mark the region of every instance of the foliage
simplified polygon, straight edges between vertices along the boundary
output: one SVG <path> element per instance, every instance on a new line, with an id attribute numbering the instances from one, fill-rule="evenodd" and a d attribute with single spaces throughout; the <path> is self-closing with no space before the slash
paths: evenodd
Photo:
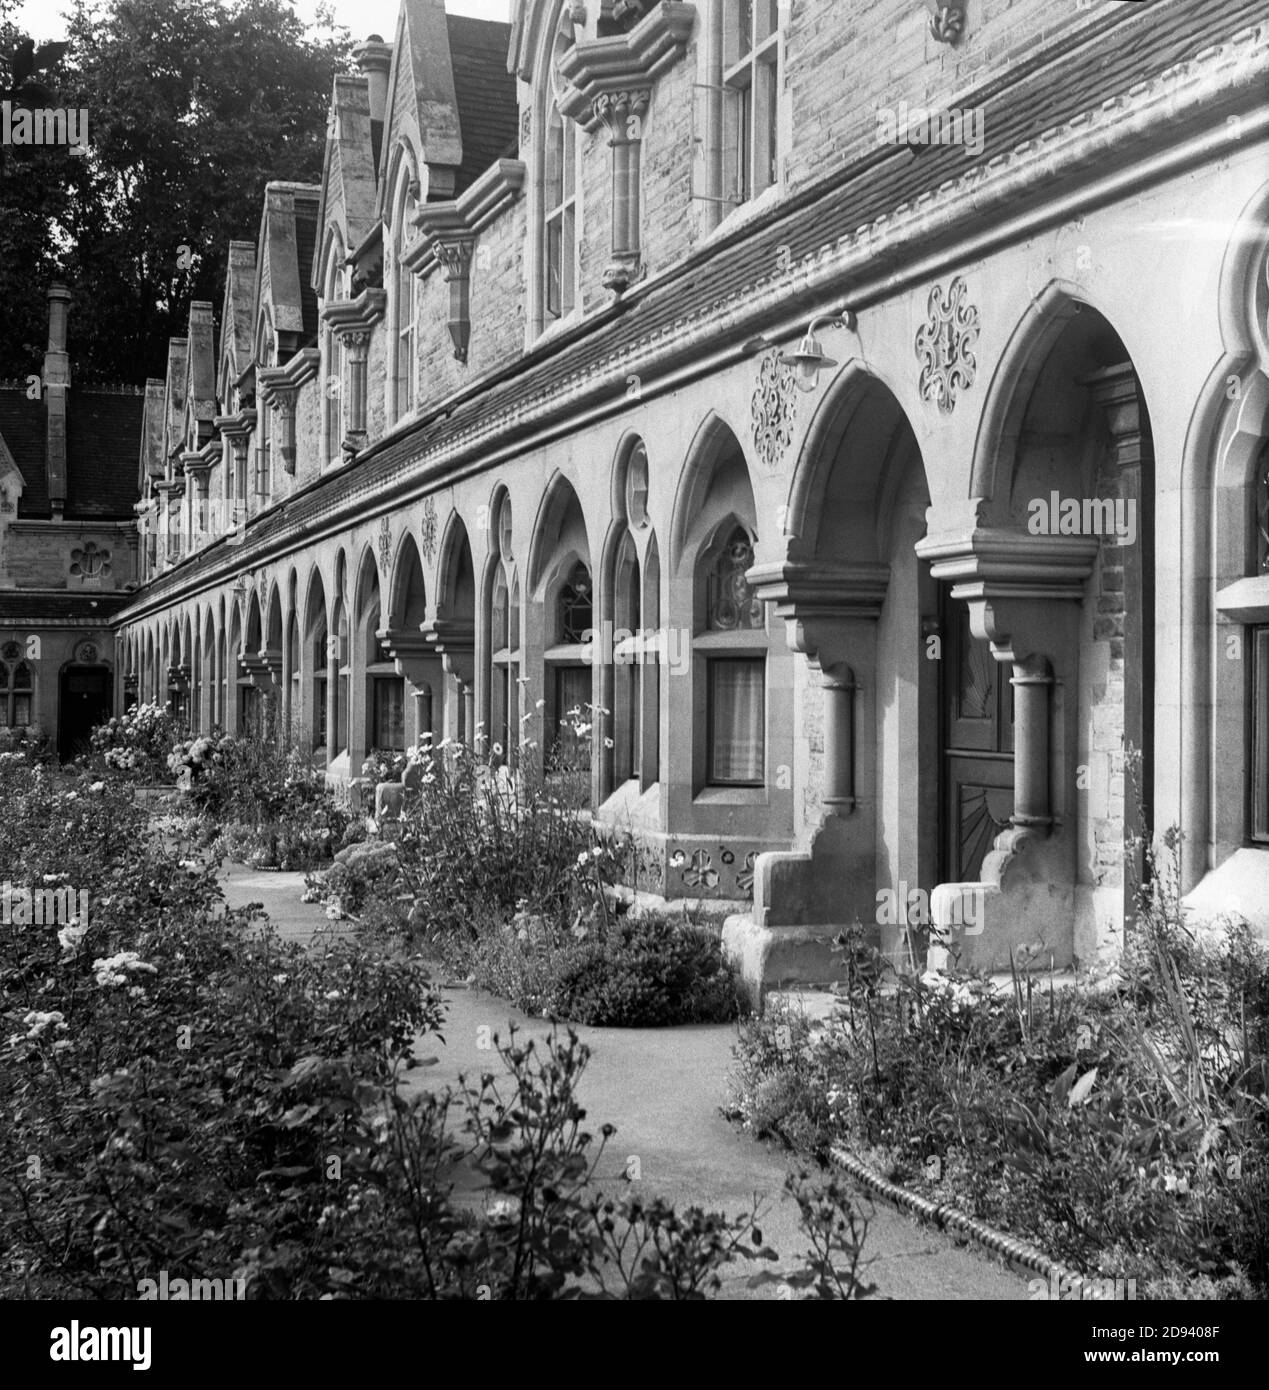
<path id="1" fill-rule="evenodd" d="M 328 861 L 338 849 L 364 835 L 364 823 L 326 783 L 324 774 L 275 718 L 269 717 L 260 728 L 236 735 L 214 732 L 183 741 L 172 750 L 169 765 L 178 782 L 189 794 L 192 806 L 205 817 L 207 841 L 213 843 L 218 857 L 230 857 L 256 866 L 298 870 Z"/>
<path id="2" fill-rule="evenodd" d="M 1229 925 L 1220 939 L 1199 939 L 1183 922 L 1172 876 L 1161 866 L 1117 974 L 1041 995 L 1024 963 L 1006 993 L 970 976 L 901 974 L 886 980 L 884 962 L 852 935 L 843 939 L 848 979 L 834 1017 L 819 1027 L 792 1010 L 777 1008 L 743 1028 L 734 1082 L 735 1112 L 756 1134 L 777 1134 L 800 1150 L 821 1154 L 841 1142 L 893 1177 L 1039 1244 L 1057 1258 L 1099 1274 L 1137 1278 L 1144 1297 L 1188 1286 L 1269 1292 L 1269 964 L 1242 924 Z"/>
<path id="3" fill-rule="evenodd" d="M 53 148 L 20 162 L 9 156 L 0 170 L 0 291 L 16 329 L 0 349 L 0 377 L 40 372 L 47 312 L 43 299 L 58 253 L 75 298 L 71 348 L 78 382 L 136 382 L 164 372 L 169 337 L 183 334 L 191 300 L 223 301 L 224 248 L 232 238 L 256 237 L 265 182 L 276 179 L 316 182 L 321 177 L 326 111 L 333 75 L 346 65 L 351 43 L 347 31 L 322 22 L 310 28 L 284 0 L 225 0 L 195 5 L 156 0 L 78 0 L 68 17 L 69 48 L 47 76 L 60 105 L 88 110 L 89 144 L 84 156 Z M 17 29 L 0 27 L 4 51 L 17 41 Z"/>
<path id="4" fill-rule="evenodd" d="M 0 759 L 0 857 L 15 882 L 68 881 L 88 895 L 89 909 L 74 923 L 0 928 L 0 1108 L 0 1241 L 9 1259 L 0 1276 L 0 1295 L 33 1298 L 134 1298 L 145 1279 L 235 1279 L 249 1298 L 700 1298 L 719 1291 L 722 1269 L 738 1261 L 772 1261 L 751 1214 L 732 1217 L 598 1190 L 593 1180 L 611 1126 L 594 1145 L 577 1090 L 590 1053 L 575 1036 L 499 1046 L 502 1072 L 439 1094 L 408 1085 L 419 1033 L 440 1034 L 441 1006 L 419 964 L 342 939 L 307 951 L 262 932 L 246 913 L 224 911 L 213 873 L 173 852 L 171 826 L 152 832 L 125 782 L 52 775 L 17 758 Z"/>
<path id="5" fill-rule="evenodd" d="M 112 717 L 92 731 L 88 765 L 96 770 L 119 774 L 130 780 L 143 783 L 165 782 L 173 780 L 172 754 L 185 734 L 183 726 L 168 709 L 152 703 L 131 706 L 123 716 Z"/>

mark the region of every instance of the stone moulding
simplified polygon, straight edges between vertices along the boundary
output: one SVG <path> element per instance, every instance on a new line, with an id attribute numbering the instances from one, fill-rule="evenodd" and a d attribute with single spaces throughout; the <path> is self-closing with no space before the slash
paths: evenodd
<path id="1" fill-rule="evenodd" d="M 426 280 L 439 266 L 450 289 L 448 327 L 456 360 L 466 363 L 470 338 L 470 284 L 476 237 L 516 199 L 522 190 L 526 171 L 523 161 L 503 159 L 497 161 L 457 200 L 422 205 L 414 220 L 422 234 L 405 249 L 402 260 L 409 271 Z"/>
<path id="2" fill-rule="evenodd" d="M 322 322 L 330 326 L 337 336 L 358 331 L 367 332 L 385 316 L 387 295 L 383 288 L 366 287 L 353 299 L 326 301 L 320 315 Z"/>
<path id="3" fill-rule="evenodd" d="M 674 0 L 662 0 L 630 31 L 622 35 L 578 42 L 560 59 L 558 73 L 567 86 L 559 101 L 561 112 L 592 133 L 601 124 L 602 114 L 595 106 L 598 96 L 634 86 L 647 86 L 684 57 L 697 14 L 695 5 Z"/>

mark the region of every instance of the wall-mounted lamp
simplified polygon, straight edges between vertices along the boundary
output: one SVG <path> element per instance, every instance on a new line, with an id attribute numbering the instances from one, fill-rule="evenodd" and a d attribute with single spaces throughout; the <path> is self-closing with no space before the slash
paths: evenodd
<path id="1" fill-rule="evenodd" d="M 820 370 L 838 366 L 837 361 L 826 356 L 816 334 L 816 329 L 821 326 L 838 327 L 854 330 L 855 316 L 848 309 L 839 314 L 819 316 L 813 319 L 795 352 L 780 355 L 779 361 L 783 365 L 794 367 L 796 373 L 795 382 L 800 390 L 809 393 L 817 388 Z"/>

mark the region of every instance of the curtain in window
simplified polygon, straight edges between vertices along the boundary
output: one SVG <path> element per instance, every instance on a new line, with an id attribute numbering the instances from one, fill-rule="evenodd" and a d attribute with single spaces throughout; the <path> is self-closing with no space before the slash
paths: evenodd
<path id="1" fill-rule="evenodd" d="M 708 780 L 721 784 L 741 784 L 760 783 L 764 780 L 765 740 L 765 662 L 760 659 L 716 660 L 710 663 L 711 768 Z"/>
<path id="2" fill-rule="evenodd" d="M 374 747 L 381 749 L 400 751 L 405 749 L 404 718 L 404 682 L 399 678 L 375 678 L 374 685 Z"/>

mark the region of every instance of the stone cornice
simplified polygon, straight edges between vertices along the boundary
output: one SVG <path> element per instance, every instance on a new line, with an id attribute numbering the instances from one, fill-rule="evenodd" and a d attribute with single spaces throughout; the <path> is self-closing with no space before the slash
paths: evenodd
<path id="1" fill-rule="evenodd" d="M 353 299 L 328 301 L 323 307 L 320 318 L 339 337 L 356 332 L 369 332 L 375 324 L 383 319 L 386 309 L 387 295 L 385 289 L 368 287 Z"/>
<path id="2" fill-rule="evenodd" d="M 311 347 L 298 350 L 281 366 L 257 369 L 257 384 L 259 392 L 266 404 L 284 408 L 294 405 L 293 393 L 317 375 L 320 367 L 321 353 L 316 347 Z"/>
<path id="3" fill-rule="evenodd" d="M 1028 532 L 979 527 L 970 531 L 926 537 L 915 546 L 920 559 L 930 562 L 933 578 L 952 582 L 954 598 L 1080 598 L 1101 546 L 1097 536 L 1034 535 Z"/>
<path id="4" fill-rule="evenodd" d="M 258 413 L 253 409 L 246 409 L 230 415 L 214 417 L 213 423 L 222 436 L 233 442 L 245 442 L 255 427 Z"/>
<path id="5" fill-rule="evenodd" d="M 413 220 L 421 233 L 405 250 L 402 260 L 408 269 L 422 278 L 429 276 L 443 260 L 443 247 L 471 240 L 501 214 L 522 192 L 527 168 L 522 160 L 498 159 L 456 200 L 422 204 Z"/>
<path id="6" fill-rule="evenodd" d="M 859 563 L 778 561 L 755 565 L 745 576 L 759 599 L 774 604 L 776 616 L 788 620 L 876 617 L 880 614 L 890 580 L 890 567 L 886 564 Z"/>
<path id="7" fill-rule="evenodd" d="M 559 74 L 569 85 L 560 102 L 561 112 L 591 131 L 600 123 L 595 101 L 603 94 L 633 88 L 646 88 L 684 56 L 696 18 L 696 6 L 676 0 L 662 0 L 632 30 L 622 35 L 578 42 L 560 59 Z"/>

